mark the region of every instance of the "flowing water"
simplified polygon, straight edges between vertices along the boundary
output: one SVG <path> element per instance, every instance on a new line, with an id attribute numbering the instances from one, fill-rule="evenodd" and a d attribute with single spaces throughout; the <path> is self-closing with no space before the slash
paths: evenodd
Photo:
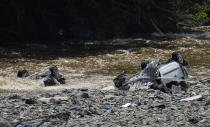
<path id="1" fill-rule="evenodd" d="M 72 42 L 65 42 L 57 44 L 39 44 L 31 43 L 19 45 L 13 43 L 9 44 L 3 45 L 0 52 L 1 56 L 0 61 L 0 93 L 26 92 L 35 91 L 60 90 L 74 88 L 104 88 L 102 87 L 113 85 L 112 81 L 114 77 L 123 71 L 127 72 L 128 76 L 134 74 L 140 71 L 140 63 L 146 60 L 151 60 L 154 58 L 159 58 L 162 62 L 166 61 L 170 58 L 173 51 L 181 51 L 184 57 L 189 63 L 188 71 L 189 73 L 189 80 L 195 80 L 208 77 L 210 76 L 210 44 L 209 33 L 206 33 L 207 36 L 203 37 L 203 34 L 195 33 L 197 34 L 169 34 L 163 37 L 162 37 L 119 39 L 108 41 L 88 42 L 82 43 L 78 42 L 75 44 Z M 17 71 L 21 69 L 27 69 L 30 74 L 46 72 L 51 65 L 56 65 L 61 73 L 63 74 L 66 79 L 66 84 L 59 86 L 41 87 L 41 80 L 35 80 L 28 78 L 17 78 Z"/>

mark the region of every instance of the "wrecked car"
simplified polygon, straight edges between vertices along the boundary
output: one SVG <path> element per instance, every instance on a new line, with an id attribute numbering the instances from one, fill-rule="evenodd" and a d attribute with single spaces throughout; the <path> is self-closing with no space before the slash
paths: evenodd
<path id="1" fill-rule="evenodd" d="M 32 79 L 42 79 L 43 83 L 41 84 L 44 86 L 52 86 L 61 84 L 65 84 L 65 77 L 64 79 L 63 75 L 60 74 L 57 67 L 55 66 L 51 66 L 48 71 L 42 74 L 37 74 L 29 75 L 28 71 L 24 69 L 25 70 L 19 70 L 17 74 L 17 77 L 28 77 Z"/>
<path id="2" fill-rule="evenodd" d="M 146 61 L 141 63 L 141 67 L 142 71 L 128 78 L 127 79 L 126 74 L 127 73 L 123 72 L 115 78 L 114 79 L 113 81 L 116 87 L 121 90 L 129 90 L 132 86 L 139 87 L 135 89 L 141 89 L 141 87 L 145 87 L 149 88 L 158 89 L 165 92 L 171 92 L 172 86 L 180 86 L 182 90 L 187 90 L 188 86 L 187 79 L 188 81 L 188 74 L 186 68 L 188 66 L 188 62 L 184 60 L 183 56 L 182 56 L 181 52 L 177 51 L 172 53 L 172 57 L 168 61 L 164 63 L 160 63 L 160 61 L 158 58 L 151 61 L 152 62 Z"/>

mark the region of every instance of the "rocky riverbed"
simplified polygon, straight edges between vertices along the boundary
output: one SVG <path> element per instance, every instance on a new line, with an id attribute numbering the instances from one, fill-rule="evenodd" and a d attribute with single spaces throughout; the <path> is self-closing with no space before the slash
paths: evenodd
<path id="1" fill-rule="evenodd" d="M 174 94 L 164 93 L 158 90 L 148 89 L 144 89 L 132 91 L 109 90 L 89 89 L 68 89 L 60 91 L 43 92 L 39 93 L 12 94 L 5 96 L 6 95 L 0 97 L 0 112 L 1 120 L 0 125 L 5 126 L 16 126 L 20 127 L 43 126 L 49 127 L 54 126 L 60 127 L 71 126 L 94 126 L 101 127 L 114 126 L 118 127 L 123 126 L 185 126 L 197 126 L 206 127 L 210 126 L 210 79 L 206 79 L 190 83 L 190 87 L 187 92 L 181 92 Z M 201 94 L 204 96 L 197 100 L 185 102 L 178 102 L 178 100 L 184 98 L 196 95 Z"/>

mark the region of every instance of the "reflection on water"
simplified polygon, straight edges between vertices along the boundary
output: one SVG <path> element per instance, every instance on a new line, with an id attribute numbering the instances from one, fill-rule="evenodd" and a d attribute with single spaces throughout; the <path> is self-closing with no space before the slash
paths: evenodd
<path id="1" fill-rule="evenodd" d="M 210 40 L 181 37 L 182 38 L 164 39 L 157 38 L 149 39 L 136 38 L 134 39 L 125 39 L 103 42 L 89 42 L 85 44 L 77 44 L 77 45 L 66 42 L 58 45 L 30 44 L 19 46 L 18 47 L 12 44 L 7 48 L 2 48 L 0 62 L 0 92 L 34 91 L 57 90 L 72 88 L 80 88 L 84 87 L 89 88 L 101 88 L 105 86 L 112 85 L 112 79 L 118 74 L 124 70 L 130 75 L 140 71 L 140 62 L 147 60 L 151 60 L 158 57 L 161 61 L 165 61 L 169 59 L 172 52 L 178 50 L 182 52 L 184 57 L 189 63 L 190 65 L 188 69 L 190 80 L 193 80 L 208 77 L 210 76 Z M 41 80 L 34 80 L 27 78 L 17 78 L 16 76 L 18 69 L 27 69 L 31 75 L 32 74 L 38 72 L 46 72 L 51 65 L 56 65 L 59 69 L 66 79 L 66 85 L 47 87 L 41 87 Z"/>

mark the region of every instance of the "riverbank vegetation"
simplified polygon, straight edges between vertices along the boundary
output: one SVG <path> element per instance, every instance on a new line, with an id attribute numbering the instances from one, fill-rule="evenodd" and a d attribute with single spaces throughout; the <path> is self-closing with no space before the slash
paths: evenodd
<path id="1" fill-rule="evenodd" d="M 44 0 L 0 0 L 0 14 L 1 18 L 0 25 L 0 38 L 1 42 L 10 41 L 30 41 L 75 40 L 100 40 L 121 37 L 128 37 L 140 34 L 145 34 L 155 32 L 163 33 L 166 32 L 177 32 L 185 30 L 190 27 L 193 27 L 201 25 L 210 25 L 210 0 L 157 0 L 159 1 L 151 0 L 108 0 L 104 1 L 90 0 Z"/>

